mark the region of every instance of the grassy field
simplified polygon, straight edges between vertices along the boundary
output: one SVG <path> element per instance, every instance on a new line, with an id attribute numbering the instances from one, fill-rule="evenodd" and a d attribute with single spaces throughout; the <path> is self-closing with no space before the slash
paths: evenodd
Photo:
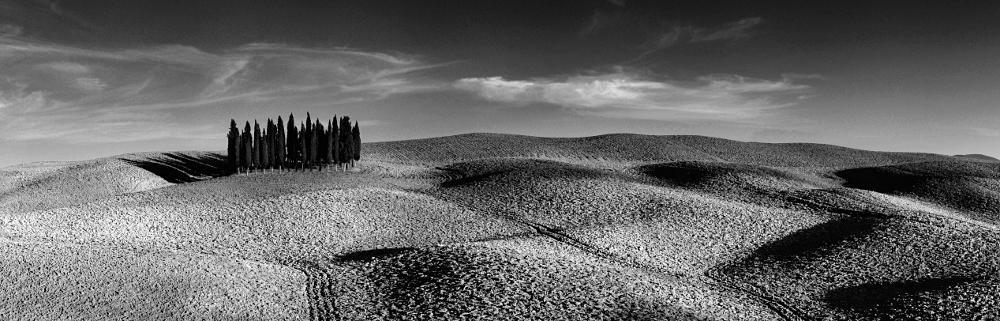
<path id="1" fill-rule="evenodd" d="M 3 253 L 0 318 L 35 320 L 71 319 L 362 320 L 525 320 L 732 320 L 987 319 L 1000 317 L 996 302 L 1000 297 L 1000 162 L 981 157 L 864 151 L 828 145 L 748 143 L 700 136 L 607 135 L 581 138 L 547 138 L 493 134 L 472 134 L 428 139 L 364 144 L 360 166 L 350 171 L 280 171 L 224 176 L 220 154 L 202 152 L 142 153 L 78 162 L 31 163 L 0 169 L 0 249 Z"/>

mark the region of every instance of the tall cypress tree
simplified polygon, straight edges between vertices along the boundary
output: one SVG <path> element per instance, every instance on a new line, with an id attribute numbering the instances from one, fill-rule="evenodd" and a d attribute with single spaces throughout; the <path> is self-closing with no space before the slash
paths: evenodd
<path id="1" fill-rule="evenodd" d="M 249 170 L 253 167 L 252 140 L 251 128 L 248 120 L 245 124 L 244 130 L 242 136 L 242 148 L 241 163 L 243 167 L 245 172 L 249 172 Z"/>
<path id="2" fill-rule="evenodd" d="M 312 157 L 313 166 L 319 165 L 320 156 L 321 155 L 319 148 L 319 143 L 320 133 L 319 122 L 318 118 L 313 126 L 312 139 L 312 145 L 311 147 L 313 151 L 312 153 Z"/>
<path id="3" fill-rule="evenodd" d="M 268 145 L 268 153 L 267 151 L 268 159 L 268 168 L 274 169 L 276 162 L 275 163 L 276 156 L 276 133 L 275 125 L 273 120 L 269 118 L 267 124 L 267 134 L 266 138 Z"/>
<path id="4" fill-rule="evenodd" d="M 269 147 L 270 149 L 268 137 L 269 133 L 269 123 L 265 122 L 261 128 L 261 160 L 262 164 L 265 169 L 270 166 L 269 153 Z"/>
<path id="5" fill-rule="evenodd" d="M 268 145 L 269 149 L 268 153 L 269 159 L 269 168 L 273 169 L 277 167 L 277 162 L 276 158 L 277 154 L 276 147 L 276 127 L 273 120 L 269 119 L 268 134 Z"/>
<path id="6" fill-rule="evenodd" d="M 265 130 L 262 130 L 260 146 L 260 153 L 261 153 L 260 157 L 262 166 L 261 167 L 262 169 L 266 169 L 270 167 L 269 153 L 268 134 L 266 130 L 266 123 L 265 125 Z"/>
<path id="7" fill-rule="evenodd" d="M 285 162 L 286 153 L 285 146 L 285 131 L 283 122 L 281 116 L 279 116 L 277 121 L 276 128 L 277 131 L 276 136 L 276 148 L 277 152 L 276 157 L 276 162 L 279 169 L 284 168 Z"/>
<path id="8" fill-rule="evenodd" d="M 351 134 L 351 124 L 349 116 L 342 116 L 341 118 L 339 127 L 340 131 L 340 135 L 339 140 L 341 149 L 340 152 L 340 159 L 345 165 L 350 162 L 353 157 L 352 143 Z"/>
<path id="9" fill-rule="evenodd" d="M 253 141 L 253 160 L 255 169 L 262 169 L 261 152 L 261 134 L 259 125 L 256 119 L 254 124 Z"/>
<path id="10" fill-rule="evenodd" d="M 272 167 L 273 161 L 273 145 L 274 147 L 273 138 L 273 122 L 269 117 L 265 125 L 265 129 L 266 133 L 264 135 L 264 139 L 267 144 L 265 153 L 267 161 L 267 165 L 269 169 Z"/>
<path id="11" fill-rule="evenodd" d="M 318 166 L 321 171 L 325 165 L 326 167 L 326 128 L 321 121 L 317 117 L 316 121 L 316 125 L 312 127 L 316 132 L 316 166 Z"/>
<path id="12" fill-rule="evenodd" d="M 326 129 L 318 118 L 314 127 L 316 131 L 318 139 L 317 138 L 318 143 L 317 147 L 318 153 L 318 164 L 321 169 L 328 161 L 327 152 L 328 148 L 326 146 L 327 142 L 326 141 L 327 134 L 326 133 Z"/>
<path id="13" fill-rule="evenodd" d="M 298 135 L 299 139 L 298 146 L 301 152 L 299 161 L 300 159 L 301 168 L 304 170 L 306 166 L 307 157 L 306 152 L 307 141 L 306 139 L 307 135 L 305 131 L 306 127 L 305 123 L 301 123 L 299 128 L 303 131 Z"/>
<path id="14" fill-rule="evenodd" d="M 262 168 L 266 169 L 269 165 L 268 152 L 268 126 L 266 122 L 261 127 L 261 132 L 260 153 L 260 157 L 262 165 Z"/>
<path id="15" fill-rule="evenodd" d="M 329 164 L 333 164 L 335 161 L 335 151 L 334 147 L 336 143 L 334 139 L 334 135 L 333 120 L 328 120 L 326 135 L 326 149 L 327 153 L 326 157 Z"/>
<path id="16" fill-rule="evenodd" d="M 339 136 L 340 138 L 338 122 L 338 118 L 335 114 L 332 121 L 330 126 L 331 138 L 332 153 L 333 161 L 338 167 L 342 160 L 340 153 L 340 145 Z"/>
<path id="17" fill-rule="evenodd" d="M 231 119 L 230 129 L 227 135 L 227 164 L 229 172 L 238 172 L 239 162 L 239 152 L 238 148 L 239 140 L 239 130 L 236 125 L 235 120 Z"/>
<path id="18" fill-rule="evenodd" d="M 305 122 L 305 137 L 304 152 L 305 160 L 311 168 L 313 157 L 314 150 L 311 147 L 311 143 L 313 136 L 313 129 L 311 121 L 311 116 L 307 111 L 307 118 Z"/>
<path id="19" fill-rule="evenodd" d="M 286 133 L 286 145 L 287 151 L 286 158 L 289 164 L 288 165 L 289 168 L 293 168 L 295 163 L 297 160 L 297 156 L 299 152 L 297 145 L 299 140 L 298 135 L 298 131 L 295 126 L 294 117 L 291 113 L 287 125 L 288 129 Z"/>
<path id="20" fill-rule="evenodd" d="M 360 153 L 361 146 L 361 142 L 359 126 L 356 120 L 354 126 L 352 130 L 353 154 L 353 161 L 357 161 L 360 160 L 361 152 Z"/>

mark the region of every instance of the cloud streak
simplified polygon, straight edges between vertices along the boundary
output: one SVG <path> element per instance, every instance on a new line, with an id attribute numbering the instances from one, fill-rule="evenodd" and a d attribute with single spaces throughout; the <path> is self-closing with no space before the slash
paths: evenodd
<path id="1" fill-rule="evenodd" d="M 5 37 L 15 37 L 20 36 L 23 32 L 23 27 L 18 25 L 8 24 L 0 24 L 0 38 Z"/>
<path id="2" fill-rule="evenodd" d="M 808 90 L 808 86 L 794 83 L 785 79 L 776 81 L 750 78 L 733 75 L 713 75 L 700 77 L 691 81 L 651 80 L 624 71 L 599 75 L 573 76 L 559 79 L 541 78 L 526 80 L 510 80 L 498 77 L 464 78 L 453 83 L 455 88 L 473 93 L 485 100 L 519 106 L 528 106 L 539 103 L 557 105 L 580 113 L 619 118 L 710 120 L 744 120 L 758 118 L 767 112 L 796 104 L 802 92 Z"/>
<path id="3" fill-rule="evenodd" d="M 730 41 L 744 39 L 750 37 L 752 29 L 764 22 L 761 17 L 750 17 L 734 21 L 715 27 L 698 27 L 690 25 L 679 25 L 671 27 L 667 30 L 654 33 L 639 47 L 644 51 L 636 60 L 641 59 L 655 52 L 682 44 L 691 43 L 704 43 Z"/>
<path id="4" fill-rule="evenodd" d="M 6 66 L 0 82 L 0 130 L 19 134 L 3 136 L 7 140 L 25 140 L 62 138 L 100 142 L 119 140 L 152 139 L 155 135 L 177 135 L 194 130 L 175 120 L 176 110 L 196 107 L 231 106 L 248 103 L 266 104 L 293 101 L 321 101 L 326 104 L 359 103 L 382 99 L 394 95 L 438 88 L 433 81 L 418 75 L 420 71 L 439 67 L 445 64 L 426 64 L 414 56 L 366 51 L 350 48 L 309 48 L 279 44 L 261 43 L 248 44 L 214 53 L 187 46 L 170 45 L 122 50 L 108 50 L 74 47 L 14 37 L 0 38 L 0 66 Z M 45 125 L 60 123 L 60 131 L 44 130 Z M 174 130 L 154 130 L 164 124 L 176 126 Z M 145 115 L 158 115 L 154 120 Z"/>

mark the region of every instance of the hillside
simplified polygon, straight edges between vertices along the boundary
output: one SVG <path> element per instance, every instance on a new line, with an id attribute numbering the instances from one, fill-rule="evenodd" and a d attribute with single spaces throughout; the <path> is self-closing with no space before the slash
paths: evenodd
<path id="1" fill-rule="evenodd" d="M 494 134 L 469 134 L 436 138 L 363 144 L 361 162 L 353 171 L 281 171 L 223 176 L 221 155 L 203 152 L 141 153 L 77 162 L 24 164 L 0 169 L 0 247 L 4 254 L 5 295 L 0 300 L 0 318 L 87 319 L 348 320 L 526 320 L 782 320 L 985 319 L 1000 316 L 1000 255 L 1000 162 L 931 154 L 874 152 L 820 144 L 764 144 L 697 136 L 606 135 L 580 138 L 549 138 Z"/>

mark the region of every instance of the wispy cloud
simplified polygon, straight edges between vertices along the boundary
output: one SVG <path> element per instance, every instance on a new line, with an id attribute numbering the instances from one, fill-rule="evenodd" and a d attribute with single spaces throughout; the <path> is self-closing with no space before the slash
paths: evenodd
<path id="1" fill-rule="evenodd" d="M 794 80 L 827 80 L 827 77 L 823 75 L 817 74 L 792 73 L 791 73 L 784 73 L 781 75 L 783 79 Z"/>
<path id="2" fill-rule="evenodd" d="M 761 17 L 751 17 L 728 23 L 720 27 L 708 29 L 702 29 L 696 28 L 691 31 L 690 38 L 691 42 L 705 42 L 741 39 L 748 37 L 748 31 L 758 25 L 763 21 Z"/>
<path id="3" fill-rule="evenodd" d="M 762 17 L 749 17 L 714 27 L 701 27 L 690 25 L 677 25 L 652 33 L 645 43 L 640 46 L 644 50 L 637 60 L 655 52 L 678 45 L 686 43 L 701 43 L 727 41 L 749 38 L 751 30 L 763 22 Z"/>
<path id="4" fill-rule="evenodd" d="M 509 80 L 501 77 L 463 78 L 453 84 L 456 88 L 474 93 L 485 100 L 510 104 L 517 106 L 528 106 L 535 103 L 555 104 L 581 113 L 620 118 L 730 120 L 753 119 L 768 111 L 796 104 L 801 93 L 810 87 L 785 80 L 769 80 L 748 78 L 735 75 L 713 75 L 700 77 L 691 81 L 654 80 L 626 72 L 616 72 L 598 75 L 585 75 L 560 78 L 541 78 L 525 80 Z"/>
<path id="5" fill-rule="evenodd" d="M 366 51 L 350 48 L 309 48 L 279 44 L 249 44 L 217 52 L 206 52 L 193 47 L 170 45 L 122 50 L 108 50 L 75 47 L 15 37 L 0 38 L 0 66 L 6 66 L 0 82 L 0 130 L 19 133 L 2 137 L 9 140 L 51 139 L 62 136 L 94 141 L 150 139 L 154 136 L 196 132 L 173 120 L 177 109 L 198 107 L 231 106 L 243 103 L 278 103 L 289 100 L 302 101 L 312 99 L 329 104 L 366 102 L 404 93 L 439 88 L 434 82 L 418 75 L 419 71 L 439 67 L 445 64 L 429 64 L 409 55 Z M 60 123 L 59 131 L 42 130 L 46 124 Z M 165 124 L 177 126 L 172 130 L 156 130 Z M 155 120 L 146 115 L 159 115 Z"/>
<path id="6" fill-rule="evenodd" d="M 15 37 L 20 36 L 23 32 L 23 27 L 18 25 L 8 24 L 0 24 L 0 38 L 5 37 Z"/>

